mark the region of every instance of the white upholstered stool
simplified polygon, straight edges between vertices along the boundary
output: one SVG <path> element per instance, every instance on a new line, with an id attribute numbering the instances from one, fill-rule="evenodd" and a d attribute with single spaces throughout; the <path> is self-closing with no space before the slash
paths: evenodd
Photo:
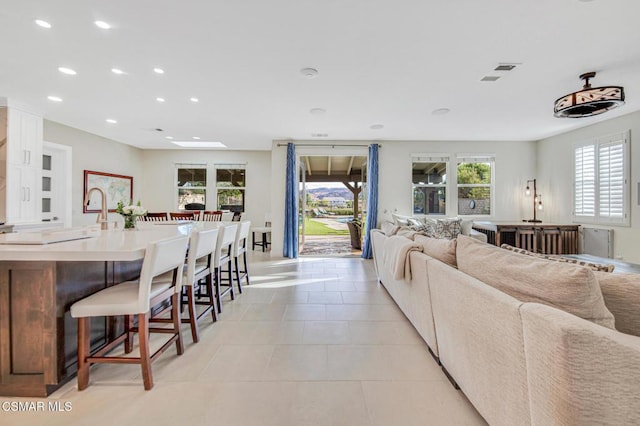
<path id="1" fill-rule="evenodd" d="M 179 356 L 183 351 L 183 344 L 180 329 L 179 292 L 182 282 L 182 272 L 188 241 L 188 236 L 178 236 L 150 243 L 146 249 L 139 280 L 124 282 L 104 289 L 71 305 L 71 316 L 78 319 L 78 390 L 84 390 L 88 386 L 91 363 L 137 363 L 141 365 L 144 387 L 147 391 L 153 387 L 151 363 L 175 341 Z M 124 333 L 91 354 L 90 345 L 90 318 L 105 316 L 125 316 L 125 329 Z M 151 308 L 170 299 L 172 304 L 171 313 L 173 329 L 150 329 L 149 324 Z M 126 354 L 132 352 L 133 332 L 133 316 L 137 316 L 138 320 L 139 347 L 140 357 L 104 356 L 112 349 L 124 341 Z M 173 334 L 169 340 L 159 349 L 154 354 L 150 354 L 149 343 L 149 331 L 156 331 Z M 173 279 L 169 281 L 154 281 L 154 277 L 173 270 Z"/>

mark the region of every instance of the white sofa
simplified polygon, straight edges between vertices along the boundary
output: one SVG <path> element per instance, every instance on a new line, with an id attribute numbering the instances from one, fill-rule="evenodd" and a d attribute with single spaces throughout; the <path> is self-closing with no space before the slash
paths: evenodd
<path id="1" fill-rule="evenodd" d="M 541 425 L 640 424 L 640 336 L 640 330 L 629 317 L 640 315 L 637 305 L 629 302 L 629 306 L 612 306 L 611 311 L 615 313 L 618 328 L 628 330 L 635 328 L 636 335 L 625 334 L 544 304 L 520 300 L 474 277 L 419 251 L 411 251 L 408 256 L 411 269 L 411 279 L 394 279 L 383 259 L 385 243 L 389 237 L 379 230 L 373 230 L 371 234 L 374 257 L 379 279 L 424 340 L 434 355 L 480 413 L 492 425 Z M 636 286 L 630 294 L 640 296 L 640 280 L 636 279 Z M 618 315 L 617 311 L 632 312 L 629 316 Z M 553 262 L 533 258 L 531 262 Z M 608 304 L 613 299 L 604 295 Z M 511 252 L 508 256 L 523 256 Z"/>

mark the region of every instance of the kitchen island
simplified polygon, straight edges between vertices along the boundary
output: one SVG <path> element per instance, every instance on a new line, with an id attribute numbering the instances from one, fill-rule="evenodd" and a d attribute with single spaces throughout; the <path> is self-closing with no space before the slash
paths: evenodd
<path id="1" fill-rule="evenodd" d="M 141 223 L 138 230 L 94 230 L 73 240 L 44 244 L 8 244 L 7 238 L 16 238 L 17 234 L 0 234 L 0 396 L 47 396 L 73 377 L 77 370 L 77 321 L 70 316 L 70 307 L 74 302 L 109 286 L 139 277 L 147 243 L 179 234 L 185 235 L 196 229 L 224 226 L 223 222 L 196 222 L 157 225 L 152 223 Z M 92 318 L 92 349 L 101 346 L 109 338 L 116 335 L 122 326 L 121 319 Z"/>

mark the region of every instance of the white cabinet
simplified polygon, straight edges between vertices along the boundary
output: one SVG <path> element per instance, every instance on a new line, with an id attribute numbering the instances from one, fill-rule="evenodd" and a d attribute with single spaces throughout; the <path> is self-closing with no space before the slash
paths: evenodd
<path id="1" fill-rule="evenodd" d="M 11 224 L 41 221 L 41 203 L 40 194 L 41 190 L 43 133 L 43 122 L 42 117 L 19 109 L 8 107 L 7 112 L 6 171 L 6 188 L 5 221 Z"/>

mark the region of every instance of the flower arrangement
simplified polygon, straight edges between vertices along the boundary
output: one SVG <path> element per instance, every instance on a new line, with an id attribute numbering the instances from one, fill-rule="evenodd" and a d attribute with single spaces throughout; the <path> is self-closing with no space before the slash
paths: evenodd
<path id="1" fill-rule="evenodd" d="M 136 221 L 139 216 L 144 216 L 147 214 L 147 210 L 141 206 L 140 200 L 136 205 L 130 205 L 124 206 L 122 202 L 123 201 L 119 201 L 116 208 L 116 212 L 123 216 L 124 220 L 124 229 L 136 229 Z"/>

